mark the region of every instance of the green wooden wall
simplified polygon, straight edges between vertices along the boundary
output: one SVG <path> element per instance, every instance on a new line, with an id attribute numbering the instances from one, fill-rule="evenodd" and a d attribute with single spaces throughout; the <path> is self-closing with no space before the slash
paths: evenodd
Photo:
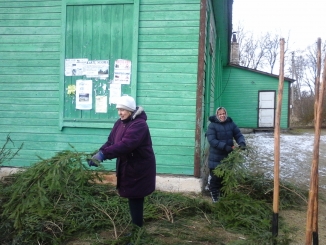
<path id="1" fill-rule="evenodd" d="M 208 118 L 213 112 L 215 107 L 216 93 L 218 86 L 217 81 L 221 81 L 222 75 L 222 68 L 220 63 L 221 57 L 221 53 L 220 46 L 216 45 L 220 38 L 219 34 L 216 29 L 216 19 L 214 15 L 213 6 L 209 0 L 206 7 L 206 36 L 204 62 L 205 60 L 204 68 L 205 72 L 204 83 L 204 87 L 202 96 L 203 98 L 203 109 L 201 133 L 201 156 L 201 171 L 203 172 L 207 166 L 205 165 L 207 157 L 207 150 L 209 146 L 205 136 L 209 122 Z"/>
<path id="2" fill-rule="evenodd" d="M 61 45 L 62 31 L 61 25 L 62 17 L 62 1 L 2 1 L 0 3 L 0 53 L 2 60 L 0 67 L 0 93 L 1 97 L 0 136 L 0 144 L 5 141 L 8 133 L 17 146 L 24 142 L 23 148 L 18 156 L 11 161 L 10 166 L 29 166 L 38 160 L 37 155 L 46 158 L 53 156 L 55 152 L 71 148 L 69 144 L 73 145 L 77 151 L 91 152 L 98 148 L 106 141 L 111 125 L 106 128 L 63 127 L 61 131 L 59 126 L 61 105 L 60 98 L 65 91 L 61 91 L 60 87 L 62 60 L 60 60 L 62 53 Z M 177 2 L 170 0 L 140 0 L 139 25 L 138 62 L 137 87 L 137 103 L 145 108 L 149 118 L 148 123 L 151 130 L 157 161 L 157 170 L 161 173 L 193 174 L 193 167 L 197 66 L 199 19 L 199 13 L 200 7 L 199 0 L 185 0 Z M 114 161 L 106 161 L 105 166 L 109 169 L 114 169 Z M 99 59 L 104 57 L 95 54 L 93 58 Z"/>
<path id="3" fill-rule="evenodd" d="M 170 0 L 142 0 L 140 7 L 138 72 L 137 95 L 138 103 L 144 106 L 149 118 L 148 122 L 151 132 L 159 171 L 164 173 L 193 174 L 194 160 L 194 146 L 196 105 L 197 71 L 200 5 L 198 0 L 182 0 L 178 1 Z"/>
<path id="4" fill-rule="evenodd" d="M 66 91 L 69 85 L 76 85 L 76 81 L 81 79 L 92 80 L 94 90 L 96 95 L 107 96 L 110 94 L 109 85 L 112 81 L 114 76 L 114 62 L 118 59 L 132 60 L 133 28 L 133 16 L 134 8 L 133 4 L 109 4 L 79 5 L 75 4 L 66 6 L 65 19 L 66 27 L 64 28 L 65 38 L 65 44 L 60 47 L 65 50 L 64 59 L 76 59 L 85 58 L 91 61 L 96 61 L 100 60 L 109 61 L 109 77 L 100 79 L 97 77 L 75 76 L 64 76 L 64 82 L 63 90 Z M 115 122 L 118 118 L 116 111 L 115 104 L 108 103 L 108 113 L 96 113 L 95 107 L 95 98 L 93 101 L 91 110 L 75 110 L 76 100 L 75 95 L 69 95 L 64 91 L 63 96 L 62 116 L 63 118 L 63 126 L 67 125 L 71 126 L 72 123 L 80 122 L 79 126 L 83 126 L 86 122 L 92 122 L 93 127 L 98 123 Z M 125 84 L 120 86 L 123 94 L 131 94 L 131 88 L 130 84 Z"/>
<path id="5" fill-rule="evenodd" d="M 37 161 L 38 157 L 49 158 L 59 151 L 71 149 L 69 143 L 79 152 L 92 152 L 97 149 L 105 142 L 113 124 L 110 117 L 86 114 L 86 118 L 104 120 L 101 125 L 95 127 L 91 124 L 66 123 L 64 119 L 76 117 L 73 108 L 65 94 L 66 85 L 75 83 L 73 78 L 64 79 L 64 58 L 78 58 L 67 56 L 85 55 L 90 59 L 105 59 L 109 55 L 110 59 L 123 58 L 133 59 L 132 85 L 126 90 L 136 97 L 137 104 L 143 106 L 148 116 L 148 122 L 152 136 L 153 144 L 157 160 L 157 173 L 194 175 L 194 158 L 196 115 L 196 103 L 200 10 L 200 0 L 120 0 L 129 5 L 124 9 L 140 22 L 134 23 L 132 36 L 130 32 L 123 34 L 131 40 L 122 40 L 123 44 L 116 49 L 111 44 L 105 45 L 105 36 L 100 37 L 101 41 L 92 46 L 97 48 L 84 47 L 86 39 L 67 38 L 66 31 L 67 23 L 77 24 L 77 18 L 84 16 L 95 19 L 108 17 L 104 13 L 111 13 L 116 6 L 87 7 L 89 12 L 78 7 L 65 7 L 67 2 L 71 5 L 92 4 L 119 4 L 119 0 L 58 0 L 30 1 L 26 0 L 14 1 L 0 0 L 0 55 L 2 59 L 0 66 L 0 146 L 9 134 L 16 147 L 24 143 L 23 150 L 11 161 L 9 166 L 29 166 Z M 220 28 L 217 32 L 215 52 L 208 63 L 211 74 L 207 92 L 210 97 L 206 100 L 208 111 L 212 111 L 220 97 L 216 97 L 215 90 L 220 90 L 223 70 L 221 65 L 225 62 L 221 56 L 225 48 L 221 43 L 219 33 Z M 94 26 L 84 25 L 83 31 L 91 29 L 94 35 L 92 42 L 96 42 L 101 34 L 101 22 Z M 104 166 L 109 170 L 115 169 L 115 161 L 105 161 Z M 66 45 L 69 40 L 74 40 L 74 44 Z M 203 122 L 203 135 L 205 131 L 205 122 Z M 224 7 L 228 0 L 222 1 Z M 71 13 L 77 15 L 71 18 Z M 107 19 L 108 23 L 113 20 Z"/>
<path id="6" fill-rule="evenodd" d="M 16 146 L 24 143 L 23 151 L 10 162 L 14 166 L 27 166 L 36 161 L 38 155 L 45 157 L 52 155 L 56 151 L 67 148 L 67 142 L 78 140 L 72 135 L 63 133 L 58 130 L 59 107 L 60 55 L 61 21 L 61 1 L 9 1 L 1 0 L 0 5 L 0 56 L 2 60 L 0 64 L 0 90 L 1 102 L 0 109 L 0 145 L 9 133 Z"/>
<path id="7" fill-rule="evenodd" d="M 220 106 L 224 106 L 227 110 L 228 114 L 236 123 L 239 127 L 246 128 L 258 128 L 258 98 L 260 90 L 274 90 L 276 95 L 275 102 L 276 104 L 277 98 L 279 81 L 278 78 L 247 70 L 234 67 L 225 67 L 223 75 L 222 91 L 222 100 Z M 289 82 L 285 80 L 283 91 L 281 115 L 281 119 L 280 128 L 288 128 L 288 116 Z"/>

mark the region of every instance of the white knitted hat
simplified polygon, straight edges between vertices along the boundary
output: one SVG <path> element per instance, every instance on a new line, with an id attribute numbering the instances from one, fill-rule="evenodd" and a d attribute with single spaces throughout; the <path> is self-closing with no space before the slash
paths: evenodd
<path id="1" fill-rule="evenodd" d="M 126 95 L 122 96 L 118 99 L 118 101 L 116 107 L 118 109 L 124 109 L 132 112 L 136 110 L 136 104 L 134 98 L 130 96 Z"/>

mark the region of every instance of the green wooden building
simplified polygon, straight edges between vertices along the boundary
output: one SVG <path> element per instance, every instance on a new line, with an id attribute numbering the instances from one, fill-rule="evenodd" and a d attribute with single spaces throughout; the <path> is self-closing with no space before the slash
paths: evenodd
<path id="1" fill-rule="evenodd" d="M 92 152 L 100 147 L 106 140 L 114 121 L 118 118 L 114 102 L 118 94 L 128 94 L 136 98 L 137 104 L 143 106 L 147 114 L 157 161 L 157 174 L 181 175 L 198 178 L 202 177 L 205 150 L 207 146 L 205 135 L 208 116 L 213 114 L 224 98 L 230 114 L 235 111 L 227 97 L 220 96 L 230 69 L 227 65 L 229 60 L 232 19 L 232 0 L 60 0 L 14 1 L 0 0 L 0 54 L 2 61 L 0 65 L 0 143 L 4 142 L 8 133 L 16 146 L 24 143 L 23 150 L 6 166 L 11 167 L 27 167 L 39 160 L 37 156 L 48 158 L 60 151 L 70 149 L 70 144 L 79 152 Z M 107 161 L 103 163 L 107 170 L 114 170 L 114 161 Z"/>
<path id="2" fill-rule="evenodd" d="M 256 130 L 272 130 L 274 127 L 275 114 L 278 91 L 279 83 L 279 76 L 264 72 L 244 67 L 234 64 L 230 64 L 226 67 L 224 67 L 222 88 L 217 96 L 222 98 L 221 106 L 222 105 L 227 108 L 228 113 L 240 128 L 250 128 Z M 284 80 L 282 101 L 280 126 L 282 129 L 286 129 L 290 127 L 291 85 L 295 80 L 285 77 Z"/>

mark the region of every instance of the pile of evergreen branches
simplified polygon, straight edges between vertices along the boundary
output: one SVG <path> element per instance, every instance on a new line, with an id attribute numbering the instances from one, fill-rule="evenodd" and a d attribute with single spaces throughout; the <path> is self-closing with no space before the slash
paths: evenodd
<path id="1" fill-rule="evenodd" d="M 216 217 L 227 229 L 242 233 L 260 244 L 269 244 L 277 239 L 278 244 L 288 244 L 290 240 L 288 239 L 289 226 L 288 228 L 280 218 L 280 232 L 278 237 L 272 237 L 271 230 L 272 209 L 274 181 L 272 176 L 268 176 L 258 170 L 257 166 L 260 165 L 256 162 L 263 156 L 258 156 L 256 151 L 249 146 L 245 151 L 238 149 L 232 152 L 214 171 L 217 176 L 222 177 L 224 186 L 222 188 L 223 196 L 217 204 L 215 213 Z M 308 193 L 307 191 L 288 182 L 284 181 L 280 181 L 280 195 L 279 204 L 280 210 L 285 209 L 299 209 L 306 205 Z"/>
<path id="2" fill-rule="evenodd" d="M 121 200 L 117 195 L 113 187 L 105 186 L 96 184 L 95 181 L 100 181 L 101 179 L 97 172 L 92 172 L 84 165 L 86 156 L 88 155 L 72 151 L 64 151 L 58 153 L 53 157 L 49 159 L 44 159 L 25 170 L 11 176 L 11 181 L 2 182 L 0 189 L 0 209 L 1 219 L 0 230 L 2 244 L 62 244 L 62 242 L 71 237 L 77 232 L 84 232 L 88 233 L 103 227 L 112 227 L 118 224 L 125 225 L 129 223 L 129 218 L 124 218 L 127 213 L 125 205 L 120 205 Z M 116 215 L 122 213 L 124 215 Z"/>
<path id="3" fill-rule="evenodd" d="M 0 239 L 2 245 L 17 244 L 21 245 L 28 244 L 62 244 L 83 234 L 93 235 L 102 230 L 110 231 L 111 237 L 106 242 L 102 241 L 102 244 L 124 244 L 125 239 L 139 239 L 139 233 L 144 236 L 144 232 L 140 230 L 135 233 L 133 237 L 127 238 L 122 235 L 128 233 L 127 229 L 136 229 L 130 225 L 130 218 L 127 200 L 118 196 L 114 186 L 107 184 L 98 184 L 101 180 L 101 173 L 105 170 L 99 167 L 99 172 L 90 170 L 85 164 L 89 155 L 72 151 L 63 151 L 48 159 L 42 159 L 37 163 L 23 171 L 12 175 L 0 183 Z M 200 199 L 190 198 L 180 194 L 171 194 L 160 192 L 156 192 L 147 198 L 145 209 L 145 220 L 165 220 L 171 223 L 177 215 L 193 215 L 209 208 L 207 203 Z"/>
<path id="4" fill-rule="evenodd" d="M 114 187 L 110 185 L 98 184 L 101 180 L 100 172 L 90 170 L 85 163 L 89 155 L 73 151 L 63 151 L 48 159 L 42 159 L 37 163 L 23 171 L 19 172 L 0 182 L 0 239 L 2 245 L 17 244 L 63 244 L 73 238 L 79 237 L 83 234 L 97 234 L 102 230 L 108 231 L 111 236 L 101 241 L 96 240 L 91 244 L 125 244 L 126 239 L 132 240 L 134 244 L 161 244 L 142 229 L 138 230 L 130 239 L 123 236 L 131 228 L 128 205 L 126 199 L 118 197 Z M 224 176 L 225 185 L 223 190 L 225 194 L 218 203 L 212 204 L 201 198 L 172 193 L 167 193 L 156 191 L 146 199 L 144 217 L 146 223 L 162 221 L 174 224 L 178 218 L 186 219 L 198 216 L 204 216 L 210 226 L 219 225 L 228 230 L 243 234 L 246 238 L 243 244 L 269 244 L 275 239 L 270 234 L 272 211 L 271 207 L 273 182 L 269 177 L 253 170 L 253 162 L 251 158 L 254 154 L 250 148 L 245 151 L 235 151 L 215 170 L 215 174 Z M 296 208 L 302 206 L 307 193 L 287 183 L 282 183 L 280 204 L 281 208 Z M 289 244 L 289 232 L 288 228 L 281 222 L 279 235 L 276 239 L 279 244 Z M 100 168 L 96 170 L 105 171 Z"/>

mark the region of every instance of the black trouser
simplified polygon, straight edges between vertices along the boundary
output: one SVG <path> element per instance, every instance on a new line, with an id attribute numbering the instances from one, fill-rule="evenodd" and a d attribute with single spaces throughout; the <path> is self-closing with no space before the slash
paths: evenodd
<path id="1" fill-rule="evenodd" d="M 144 197 L 142 198 L 128 198 L 129 203 L 129 207 L 130 213 L 132 219 L 132 223 L 140 227 L 142 227 L 143 223 L 143 213 L 144 201 Z"/>
<path id="2" fill-rule="evenodd" d="M 216 201 L 220 195 L 221 193 L 220 189 L 221 189 L 223 185 L 222 184 L 223 178 L 221 177 L 216 176 L 213 172 L 214 169 L 210 169 L 210 175 L 211 177 L 209 185 L 209 190 L 211 193 L 214 202 L 215 201 Z"/>

